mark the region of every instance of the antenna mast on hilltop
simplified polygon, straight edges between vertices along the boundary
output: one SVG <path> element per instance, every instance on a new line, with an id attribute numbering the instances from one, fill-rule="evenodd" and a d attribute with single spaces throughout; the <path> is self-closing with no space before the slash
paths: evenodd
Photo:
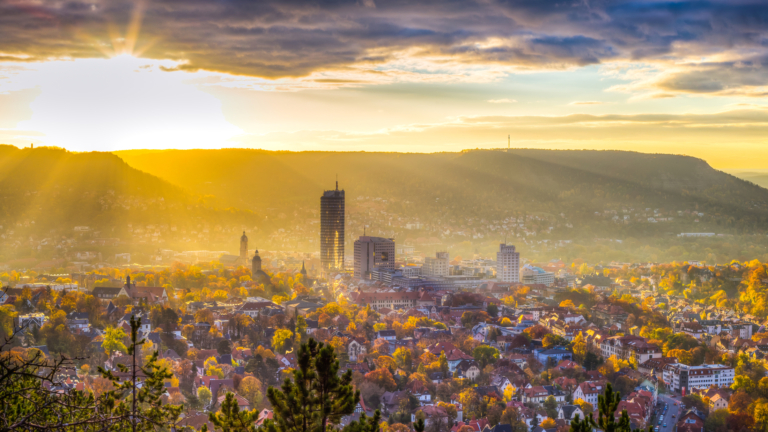
<path id="1" fill-rule="evenodd" d="M 510 149 L 511 143 L 511 135 L 508 135 L 508 150 Z"/>

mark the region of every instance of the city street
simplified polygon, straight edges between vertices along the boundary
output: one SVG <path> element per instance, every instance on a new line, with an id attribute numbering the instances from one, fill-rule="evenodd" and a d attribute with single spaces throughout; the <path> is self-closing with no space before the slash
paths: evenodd
<path id="1" fill-rule="evenodd" d="M 659 426 L 659 416 L 655 417 L 653 425 L 655 430 L 656 425 L 659 427 L 658 432 L 673 432 L 677 421 L 681 412 L 681 405 L 675 406 L 675 403 L 680 404 L 679 395 L 676 399 L 668 395 L 659 395 L 658 400 L 663 404 L 667 404 L 668 408 L 666 412 L 663 416 L 663 420 Z M 659 415 L 663 411 L 663 407 L 659 411 Z"/>

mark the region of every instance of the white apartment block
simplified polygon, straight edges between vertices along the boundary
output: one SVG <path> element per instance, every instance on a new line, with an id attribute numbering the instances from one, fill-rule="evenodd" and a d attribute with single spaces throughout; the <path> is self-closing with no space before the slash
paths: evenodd
<path id="1" fill-rule="evenodd" d="M 698 366 L 690 366 L 683 364 L 671 364 L 664 367 L 663 376 L 663 380 L 670 390 L 680 393 L 684 388 L 687 395 L 692 389 L 703 388 L 707 388 L 713 385 L 721 387 L 729 387 L 733 384 L 734 376 L 734 369 L 723 365 L 715 364 L 706 364 Z"/>
<path id="2" fill-rule="evenodd" d="M 513 245 L 501 244 L 499 252 L 497 252 L 497 279 L 503 282 L 519 282 L 520 267 L 519 266 L 520 257 L 519 253 L 515 251 L 515 246 Z"/>
<path id="3" fill-rule="evenodd" d="M 448 252 L 437 252 L 435 257 L 426 257 L 422 269 L 422 274 L 429 276 L 448 276 L 449 272 L 449 256 Z"/>

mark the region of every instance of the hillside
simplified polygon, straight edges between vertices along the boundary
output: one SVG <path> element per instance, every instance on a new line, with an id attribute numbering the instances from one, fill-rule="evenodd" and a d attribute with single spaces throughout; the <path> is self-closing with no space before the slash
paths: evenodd
<path id="1" fill-rule="evenodd" d="M 749 170 L 737 169 L 735 170 L 723 170 L 730 174 L 741 179 L 754 183 L 764 188 L 768 188 L 768 170 Z"/>
<path id="2" fill-rule="evenodd" d="M 234 206 L 269 212 L 291 212 L 297 207 L 315 207 L 322 189 L 332 187 L 336 173 L 350 200 L 360 197 L 380 197 L 391 201 L 391 206 L 399 213 L 430 223 L 449 218 L 481 217 L 490 219 L 506 215 L 539 212 L 564 215 L 569 220 L 582 223 L 593 221 L 595 211 L 634 209 L 631 214 L 650 208 L 673 212 L 689 210 L 712 215 L 710 222 L 729 229 L 764 228 L 768 227 L 768 190 L 764 189 L 712 168 L 702 160 L 684 156 L 647 154 L 617 151 L 564 151 L 516 149 L 510 152 L 485 150 L 433 154 L 306 152 L 277 152 L 241 149 L 212 150 L 125 151 L 116 153 L 130 165 L 201 194 L 211 194 Z"/>
<path id="3" fill-rule="evenodd" d="M 74 153 L 54 148 L 19 149 L 12 146 L 0 146 L 0 223 L 9 237 L 23 233 L 38 238 L 55 234 L 70 235 L 75 226 L 88 226 L 101 237 L 125 237 L 128 226 L 150 224 L 190 226 L 200 223 L 234 222 L 239 217 L 254 217 L 252 213 L 238 215 L 218 210 L 194 194 L 157 177 L 131 167 L 118 157 L 110 153 Z"/>

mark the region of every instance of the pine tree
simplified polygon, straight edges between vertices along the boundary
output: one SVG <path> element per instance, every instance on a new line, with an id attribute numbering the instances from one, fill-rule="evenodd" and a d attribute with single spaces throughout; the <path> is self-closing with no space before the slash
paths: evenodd
<path id="1" fill-rule="evenodd" d="M 216 429 L 225 432 L 256 432 L 256 428 L 255 424 L 260 414 L 256 410 L 246 411 L 240 411 L 237 401 L 233 393 L 227 393 L 224 401 L 218 413 L 209 413 L 209 419 Z M 207 432 L 207 425 L 203 425 L 201 432 Z"/>
<path id="2" fill-rule="evenodd" d="M 293 371 L 293 382 L 287 377 L 279 390 L 273 387 L 268 388 L 267 396 L 274 409 L 274 420 L 265 422 L 265 431 L 270 432 L 326 432 L 329 423 L 338 424 L 342 416 L 352 414 L 360 396 L 359 391 L 353 391 L 351 384 L 352 377 L 351 370 L 339 377 L 339 363 L 331 346 L 320 343 L 311 338 L 300 347 L 298 357 L 298 368 Z"/>
<path id="3" fill-rule="evenodd" d="M 570 428 L 570 432 L 591 432 L 594 428 L 598 428 L 605 432 L 643 432 L 643 429 L 638 429 L 632 430 L 629 417 L 625 409 L 623 410 L 618 423 L 615 418 L 615 413 L 621 400 L 619 392 L 613 392 L 612 386 L 609 382 L 606 387 L 605 393 L 598 396 L 598 405 L 599 411 L 597 421 L 591 416 L 586 416 L 584 420 L 580 420 L 578 414 L 571 423 Z M 652 428 L 650 425 L 647 432 L 652 432 Z"/>

